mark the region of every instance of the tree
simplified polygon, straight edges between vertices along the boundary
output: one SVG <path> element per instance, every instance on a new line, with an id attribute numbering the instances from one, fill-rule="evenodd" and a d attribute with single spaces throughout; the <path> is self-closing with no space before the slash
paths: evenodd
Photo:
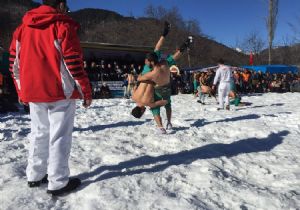
<path id="1" fill-rule="evenodd" d="M 268 38 L 268 56 L 269 54 L 268 62 L 270 66 L 272 59 L 271 53 L 273 44 L 274 36 L 277 24 L 278 6 L 278 4 L 279 0 L 269 0 L 269 15 L 267 19 Z"/>
<path id="2" fill-rule="evenodd" d="M 201 35 L 201 30 L 199 26 L 199 22 L 195 19 L 191 20 L 186 21 L 186 29 L 190 34 L 197 35 Z"/>
<path id="3" fill-rule="evenodd" d="M 254 31 L 252 31 L 247 35 L 245 39 L 242 43 L 242 47 L 243 51 L 248 53 L 252 52 L 254 55 L 254 61 L 259 61 L 259 55 L 260 53 L 263 49 L 265 45 L 265 43 L 261 37 L 260 36 L 258 32 Z"/>
<path id="4" fill-rule="evenodd" d="M 294 33 L 293 38 L 293 43 L 291 44 L 299 43 L 300 41 L 300 32 L 299 27 L 300 29 L 299 25 L 300 27 L 300 18 L 298 15 L 296 18 L 296 23 L 292 23 L 290 22 L 288 23 L 290 27 Z"/>
<path id="5" fill-rule="evenodd" d="M 180 29 L 185 30 L 190 33 L 194 35 L 201 35 L 201 30 L 198 21 L 194 19 L 186 21 L 184 20 L 177 7 L 173 7 L 169 9 L 167 9 L 162 6 L 158 6 L 156 7 L 152 5 L 150 5 L 145 8 L 144 12 L 146 17 L 151 18 L 157 19 L 163 21 L 167 20 L 168 21 L 174 26 Z"/>

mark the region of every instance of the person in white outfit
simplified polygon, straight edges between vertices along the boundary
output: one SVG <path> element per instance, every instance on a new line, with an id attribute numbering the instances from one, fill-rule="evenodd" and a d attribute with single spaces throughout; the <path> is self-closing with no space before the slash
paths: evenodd
<path id="1" fill-rule="evenodd" d="M 222 59 L 221 58 L 218 62 L 219 66 L 216 72 L 216 74 L 214 78 L 213 86 L 213 90 L 215 90 L 215 88 L 218 82 L 219 82 L 218 92 L 218 96 L 219 106 L 218 110 L 224 109 L 224 105 L 225 103 L 225 107 L 228 111 L 230 109 L 229 104 L 229 98 L 230 86 L 230 82 L 232 78 L 232 74 L 230 66 L 224 65 L 224 60 Z"/>
<path id="2" fill-rule="evenodd" d="M 83 106 L 87 107 L 91 105 L 92 99 L 91 87 L 86 73 L 83 67 L 82 52 L 77 34 L 78 24 L 65 14 L 68 10 L 66 0 L 43 0 L 43 5 L 26 13 L 23 19 L 23 23 L 15 30 L 10 49 L 10 70 L 13 78 L 20 102 L 30 107 L 31 127 L 28 162 L 26 173 L 29 187 L 37 187 L 44 183 L 48 183 L 48 188 L 47 193 L 54 195 L 60 195 L 64 193 L 69 192 L 77 188 L 81 182 L 79 178 L 69 178 L 70 173 L 68 161 L 70 154 L 75 111 L 76 106 L 75 99 L 83 99 Z"/>

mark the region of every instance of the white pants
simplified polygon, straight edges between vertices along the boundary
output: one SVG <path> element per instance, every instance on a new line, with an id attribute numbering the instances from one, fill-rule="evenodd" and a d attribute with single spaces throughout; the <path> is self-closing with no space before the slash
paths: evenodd
<path id="1" fill-rule="evenodd" d="M 230 82 L 221 82 L 219 85 L 218 92 L 219 108 L 224 109 L 224 102 L 226 106 L 229 105 L 229 98 L 230 86 Z"/>
<path id="2" fill-rule="evenodd" d="M 70 153 L 72 138 L 72 134 L 74 122 L 74 118 L 76 105 L 75 100 L 62 100 L 57 102 L 45 103 L 29 103 L 30 108 L 31 126 L 30 141 L 28 163 L 26 171 L 28 181 L 40 181 L 48 172 L 48 178 L 49 182 L 48 187 L 49 190 L 57 190 L 67 185 L 69 178 L 69 168 L 68 161 Z"/>

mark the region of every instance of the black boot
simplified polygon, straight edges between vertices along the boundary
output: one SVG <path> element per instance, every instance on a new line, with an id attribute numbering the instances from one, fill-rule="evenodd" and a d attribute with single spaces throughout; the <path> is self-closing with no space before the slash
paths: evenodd
<path id="1" fill-rule="evenodd" d="M 40 185 L 41 184 L 48 183 L 48 178 L 47 180 L 48 176 L 47 174 L 39 181 L 28 181 L 28 186 L 31 188 L 35 187 L 39 187 Z"/>
<path id="2" fill-rule="evenodd" d="M 74 190 L 78 187 L 80 186 L 81 182 L 82 181 L 78 178 L 70 178 L 68 184 L 64 187 L 60 189 L 56 190 L 47 190 L 48 195 L 49 194 L 52 194 L 53 196 L 57 196 L 61 195 L 65 193 L 67 193 Z"/>

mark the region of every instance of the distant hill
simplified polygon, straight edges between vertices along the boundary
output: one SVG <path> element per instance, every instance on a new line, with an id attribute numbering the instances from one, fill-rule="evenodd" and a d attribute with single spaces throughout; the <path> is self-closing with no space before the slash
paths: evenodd
<path id="1" fill-rule="evenodd" d="M 281 46 L 277 47 L 272 50 L 272 64 L 281 64 L 292 65 L 296 65 L 300 66 L 300 44 L 293 44 L 295 45 L 287 46 Z M 259 56 L 258 62 L 262 64 L 268 64 L 268 49 L 266 49 L 262 51 Z"/>
<path id="2" fill-rule="evenodd" d="M 11 40 L 11 36 L 14 29 L 21 23 L 22 17 L 25 13 L 27 11 L 32 8 L 36 7 L 40 4 L 34 2 L 31 0 L 0 0 L 0 44 L 3 45 L 4 49 L 8 49 Z"/>
<path id="3" fill-rule="evenodd" d="M 83 9 L 69 14 L 82 26 L 79 34 L 81 41 L 97 42 L 119 44 L 147 46 L 154 46 L 161 32 L 163 24 L 161 21 L 149 18 L 143 18 L 125 17 L 115 12 L 99 9 Z M 218 58 L 223 57 L 230 65 L 241 65 L 248 64 L 248 56 L 238 52 L 222 44 L 203 36 L 197 35 L 195 39 L 194 45 L 190 51 L 191 62 L 191 66 L 204 66 L 216 64 Z M 39 5 L 31 0 L 0 0 L 0 41 L 5 49 L 8 49 L 13 31 L 21 22 L 22 17 L 26 11 Z M 174 52 L 186 38 L 189 34 L 185 31 L 178 28 L 174 27 L 167 39 L 164 48 L 165 51 Z M 275 49 L 274 58 L 277 62 L 287 62 L 291 63 L 300 58 L 294 58 L 289 54 L 292 52 L 300 52 L 296 48 L 286 47 L 285 48 Z M 185 55 L 185 58 L 181 59 L 179 64 L 183 66 L 188 66 L 187 55 Z M 264 62 L 265 57 L 264 52 L 259 57 L 259 62 Z"/>

